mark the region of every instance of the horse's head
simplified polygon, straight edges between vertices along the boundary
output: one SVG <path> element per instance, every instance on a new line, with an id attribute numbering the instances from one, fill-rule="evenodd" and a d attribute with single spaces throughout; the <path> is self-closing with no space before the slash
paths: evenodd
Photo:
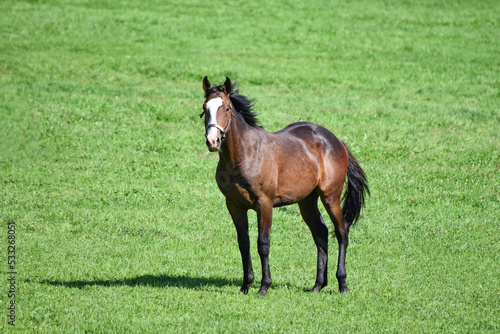
<path id="1" fill-rule="evenodd" d="M 231 123 L 231 115 L 234 108 L 229 97 L 230 96 L 232 87 L 230 79 L 226 77 L 225 83 L 221 86 L 214 86 L 212 87 L 206 75 L 203 81 L 203 88 L 205 92 L 205 101 L 203 105 L 203 111 L 200 115 L 200 117 L 205 117 L 206 141 L 209 151 L 213 152 L 219 150 Z"/>

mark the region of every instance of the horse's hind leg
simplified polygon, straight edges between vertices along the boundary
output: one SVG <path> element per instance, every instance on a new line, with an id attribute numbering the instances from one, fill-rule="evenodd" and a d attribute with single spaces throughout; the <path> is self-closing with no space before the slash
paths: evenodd
<path id="1" fill-rule="evenodd" d="M 311 291 L 312 292 L 319 292 L 322 288 L 326 286 L 328 282 L 327 275 L 328 249 L 328 230 L 322 218 L 317 205 L 318 196 L 316 192 L 314 192 L 302 201 L 298 203 L 302 217 L 310 229 L 318 251 L 317 260 L 317 275 L 315 284 Z"/>
<path id="2" fill-rule="evenodd" d="M 322 201 L 334 225 L 336 237 L 339 245 L 338 267 L 337 268 L 336 276 L 338 280 L 339 290 L 342 293 L 348 291 L 346 280 L 346 273 L 345 264 L 346 252 L 349 241 L 348 239 L 349 227 L 344 221 L 340 203 L 340 195 L 325 196 L 321 196 Z"/>

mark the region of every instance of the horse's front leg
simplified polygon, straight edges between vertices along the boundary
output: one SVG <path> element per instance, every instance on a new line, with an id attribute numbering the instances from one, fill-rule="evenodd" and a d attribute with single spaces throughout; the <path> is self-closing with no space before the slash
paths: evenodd
<path id="1" fill-rule="evenodd" d="M 272 214 L 273 206 L 271 201 L 261 201 L 256 209 L 258 221 L 258 252 L 261 260 L 262 270 L 262 279 L 260 288 L 257 294 L 262 296 L 266 295 L 268 289 L 272 283 L 269 261 L 270 241 L 270 236 L 272 220 Z"/>
<path id="2" fill-rule="evenodd" d="M 242 259 L 243 269 L 243 283 L 240 292 L 247 294 L 249 289 L 252 284 L 254 280 L 254 276 L 252 267 L 250 251 L 250 243 L 248 229 L 248 224 L 247 209 L 238 207 L 234 203 L 227 199 L 226 200 L 226 204 L 229 211 L 231 215 L 232 219 L 237 231 L 238 241 L 240 251 Z"/>

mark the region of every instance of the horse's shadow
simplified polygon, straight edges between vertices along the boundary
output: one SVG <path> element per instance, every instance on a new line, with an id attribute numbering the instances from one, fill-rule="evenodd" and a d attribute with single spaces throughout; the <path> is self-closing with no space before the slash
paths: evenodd
<path id="1" fill-rule="evenodd" d="M 64 286 L 64 287 L 81 289 L 90 286 L 114 287 L 121 286 L 145 286 L 161 288 L 169 287 L 173 287 L 191 289 L 204 289 L 207 287 L 215 287 L 220 288 L 228 286 L 237 286 L 242 283 L 235 279 L 227 279 L 215 277 L 204 278 L 175 275 L 144 275 L 131 278 L 127 278 L 111 280 L 72 280 L 68 281 L 58 280 L 43 280 L 39 283 L 57 286 Z"/>

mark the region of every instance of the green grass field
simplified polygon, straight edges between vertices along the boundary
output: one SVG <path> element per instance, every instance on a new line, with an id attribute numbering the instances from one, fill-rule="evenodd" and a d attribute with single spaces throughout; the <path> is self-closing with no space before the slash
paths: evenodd
<path id="1" fill-rule="evenodd" d="M 0 220 L 1 224 L 0 331 L 44 333 L 264 332 L 353 333 L 405 332 L 494 333 L 500 332 L 500 5 L 497 1 L 299 1 L 8 1 L 0 1 Z M 277 131 L 293 121 L 309 121 L 325 126 L 346 142 L 365 170 L 372 194 L 360 221 L 351 232 L 346 264 L 350 293 L 339 295 L 335 278 L 337 245 L 333 237 L 330 243 L 330 285 L 317 295 L 305 292 L 315 284 L 316 248 L 296 205 L 274 210 L 270 257 L 273 285 L 265 298 L 256 296 L 260 280 L 260 263 L 256 247 L 257 224 L 254 212 L 250 215 L 252 248 L 256 282 L 247 296 L 238 293 L 243 278 L 235 230 L 214 179 L 218 156 L 206 150 L 203 121 L 198 118 L 203 101 L 202 78 L 207 74 L 212 82 L 222 83 L 226 76 L 240 82 L 241 92 L 256 101 L 261 123 L 269 131 Z M 15 222 L 15 298 L 9 297 L 8 236 L 8 222 Z M 11 299 L 15 302 L 15 328 L 8 324 Z"/>

